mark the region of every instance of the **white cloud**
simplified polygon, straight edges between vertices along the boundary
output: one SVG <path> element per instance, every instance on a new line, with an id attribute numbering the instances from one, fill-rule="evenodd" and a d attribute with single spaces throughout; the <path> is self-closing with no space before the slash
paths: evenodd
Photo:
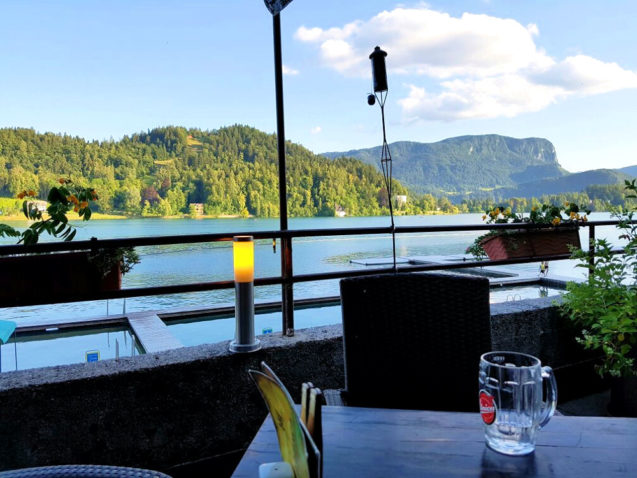
<path id="1" fill-rule="evenodd" d="M 299 73 L 299 71 L 288 66 L 284 64 L 282 66 L 282 72 L 284 75 L 288 75 L 292 76 L 300 74 Z"/>
<path id="2" fill-rule="evenodd" d="M 534 36 L 539 36 L 539 29 L 537 25 L 533 23 L 529 24 L 526 27 L 530 34 Z"/>
<path id="3" fill-rule="evenodd" d="M 310 132 L 312 133 L 310 134 L 316 135 L 314 134 L 319 134 L 322 130 L 323 129 L 319 126 L 316 126 L 312 128 Z"/>
<path id="4" fill-rule="evenodd" d="M 539 83 L 556 85 L 561 87 L 570 94 L 576 94 L 590 95 L 637 87 L 637 73 L 622 69 L 617 63 L 607 63 L 585 55 L 568 57 L 562 61 L 543 71 L 529 76 Z"/>
<path id="5" fill-rule="evenodd" d="M 356 21 L 341 28 L 324 29 L 300 27 L 296 33 L 296 38 L 304 42 L 318 44 L 321 58 L 325 64 L 347 75 L 367 75 L 369 68 L 368 56 L 376 43 L 389 52 L 391 61 L 388 65 L 391 69 L 443 78 L 459 75 L 481 76 L 515 71 L 529 66 L 546 64 L 550 59 L 536 48 L 533 40 L 534 30 L 513 20 L 465 13 L 459 18 L 452 17 L 448 14 L 424 8 L 397 8 L 391 11 L 383 11 L 367 22 Z"/>
<path id="6" fill-rule="evenodd" d="M 379 13 L 368 21 L 356 21 L 339 28 L 299 28 L 295 35 L 298 40 L 314 45 L 323 64 L 347 76 L 370 76 L 369 54 L 376 44 L 388 52 L 387 65 L 391 76 L 408 75 L 410 87 L 408 96 L 400 100 L 406 119 L 449 119 L 511 117 L 527 112 L 538 111 L 566 97 L 573 95 L 592 95 L 629 88 L 637 88 L 637 73 L 624 69 L 615 63 L 609 63 L 584 55 L 568 57 L 560 61 L 549 56 L 535 41 L 541 36 L 538 26 L 532 23 L 525 26 L 514 20 L 479 14 L 464 13 L 459 18 L 422 6 L 410 8 L 401 7 Z M 418 83 L 418 77 L 426 77 L 436 85 L 428 91 Z"/>
<path id="7" fill-rule="evenodd" d="M 405 98 L 398 101 L 406 118 L 411 120 L 426 119 L 451 121 L 458 119 L 513 117 L 526 112 L 538 111 L 548 106 L 564 94 L 562 89 L 546 85 L 538 85 L 531 83 L 525 78 L 514 74 L 476 80 L 464 80 L 458 79 L 442 82 L 443 91 L 439 93 L 429 93 L 423 88 L 410 84 L 410 94 Z"/>

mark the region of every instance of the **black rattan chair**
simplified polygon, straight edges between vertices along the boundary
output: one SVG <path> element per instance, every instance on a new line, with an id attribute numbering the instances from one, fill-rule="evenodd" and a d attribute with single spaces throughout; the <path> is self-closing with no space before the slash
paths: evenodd
<path id="1" fill-rule="evenodd" d="M 489 286 L 488 279 L 447 274 L 411 273 L 401 273 L 346 279 L 340 282 L 343 325 L 343 335 L 345 370 L 345 391 L 324 391 L 328 405 L 346 404 L 354 406 L 461 411 L 478 411 L 478 371 L 480 355 L 491 349 Z"/>
<path id="2" fill-rule="evenodd" d="M 62 465 L 58 466 L 49 466 L 20 469 L 0 472 L 0 478 L 34 478 L 38 477 L 55 478 L 162 478 L 171 478 L 170 476 L 160 472 L 144 469 L 102 465 Z"/>

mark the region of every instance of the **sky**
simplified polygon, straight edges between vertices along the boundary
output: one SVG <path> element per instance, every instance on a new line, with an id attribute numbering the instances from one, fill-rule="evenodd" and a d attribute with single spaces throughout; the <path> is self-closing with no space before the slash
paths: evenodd
<path id="1" fill-rule="evenodd" d="M 559 163 L 570 172 L 637 165 L 637 53 L 637 3 L 633 0 L 562 0 L 558 1 L 482 0 L 417 2 L 317 0 L 294 0 L 281 12 L 286 138 L 317 153 L 372 147 L 382 143 L 380 108 L 365 101 L 372 88 L 370 54 L 377 44 L 387 53 L 389 91 L 386 106 L 387 141 L 433 142 L 468 134 L 499 134 L 518 138 L 543 137 L 554 143 Z M 121 137 L 160 126 L 174 125 L 211 130 L 242 123 L 272 134 L 276 129 L 272 17 L 262 0 L 0 0 L 0 127 L 25 127 L 99 140 Z"/>

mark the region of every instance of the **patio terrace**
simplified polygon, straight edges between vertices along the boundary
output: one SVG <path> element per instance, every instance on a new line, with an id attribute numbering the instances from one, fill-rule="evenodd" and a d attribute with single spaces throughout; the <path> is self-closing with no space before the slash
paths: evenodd
<path id="1" fill-rule="evenodd" d="M 260 336 L 264 348 L 252 354 L 231 354 L 227 342 L 166 350 L 147 350 L 146 355 L 98 362 L 3 373 L 0 382 L 0 465 L 2 469 L 65 463 L 96 463 L 134 466 L 163 470 L 175 476 L 190 476 L 202 470 L 211 471 L 212 476 L 228 476 L 264 418 L 267 410 L 246 372 L 264 360 L 274 368 L 298 400 L 301 383 L 309 380 L 322 388 L 343 388 L 343 364 L 342 331 L 339 325 L 294 331 L 292 318 L 284 314 L 283 335 Z M 555 369 L 560 390 L 560 403 L 603 392 L 607 385 L 592 372 L 592 355 L 583 352 L 573 339 L 573 332 L 558 314 L 551 298 L 491 305 L 493 349 L 519 350 L 537 356 Z M 36 245 L 29 252 L 37 252 L 98 247 L 226 240 L 237 234 L 147 238 Z M 232 281 L 104 292 L 93 298 L 120 297 L 233 287 Z M 392 271 L 386 268 L 351 272 L 256 279 L 256 285 L 292 283 Z M 296 231 L 252 233 L 257 238 L 299 237 L 311 235 L 387 234 L 388 228 L 369 230 Z M 481 266 L 485 264 L 467 261 L 445 265 L 400 266 L 399 270 L 420 271 Z M 440 228 L 397 228 L 396 233 L 467 229 L 461 226 Z M 1 246 L 0 255 L 26 251 L 22 246 Z M 60 297 L 60 302 L 88 298 L 75 296 L 71 290 L 68 297 Z M 583 412 L 575 401 L 564 412 Z M 529 258 L 488 264 L 528 262 Z M 613 225 L 611 220 L 601 224 L 591 223 L 592 236 L 596 225 Z M 472 225 L 471 229 L 492 228 Z M 566 257 L 551 256 L 546 259 L 562 259 Z"/>

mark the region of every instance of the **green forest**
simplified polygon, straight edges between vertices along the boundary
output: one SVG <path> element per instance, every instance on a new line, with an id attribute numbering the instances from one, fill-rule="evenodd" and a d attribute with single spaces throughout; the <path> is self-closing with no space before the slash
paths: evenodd
<path id="1" fill-rule="evenodd" d="M 161 216 L 194 215 L 198 204 L 203 204 L 203 214 L 213 216 L 278 217 L 278 179 L 276 134 L 267 134 L 248 126 L 235 125 L 211 131 L 178 127 L 163 127 L 125 137 L 118 141 L 86 141 L 82 138 L 50 133 L 40 134 L 29 128 L 0 128 L 0 209 L 3 215 L 20 214 L 21 202 L 15 199 L 22 190 L 34 190 L 39 198 L 44 199 L 60 177 L 70 178 L 79 185 L 94 187 L 99 193 L 96 212 L 134 216 Z M 300 145 L 288 142 L 286 146 L 289 213 L 290 217 L 333 216 L 340 210 L 351 216 L 366 216 L 388 214 L 388 200 L 381 175 L 375 167 L 355 159 L 343 157 L 331 159 L 315 154 Z M 493 206 L 490 199 L 465 199 L 454 204 L 449 198 L 415 194 L 394 180 L 394 195 L 407 195 L 407 201 L 394 203 L 399 214 L 481 212 Z M 551 201 L 589 203 L 598 211 L 625 204 L 621 186 L 590 186 L 585 192 L 538 198 L 515 198 L 508 201 L 517 210 L 528 210 L 534 203 Z"/>

